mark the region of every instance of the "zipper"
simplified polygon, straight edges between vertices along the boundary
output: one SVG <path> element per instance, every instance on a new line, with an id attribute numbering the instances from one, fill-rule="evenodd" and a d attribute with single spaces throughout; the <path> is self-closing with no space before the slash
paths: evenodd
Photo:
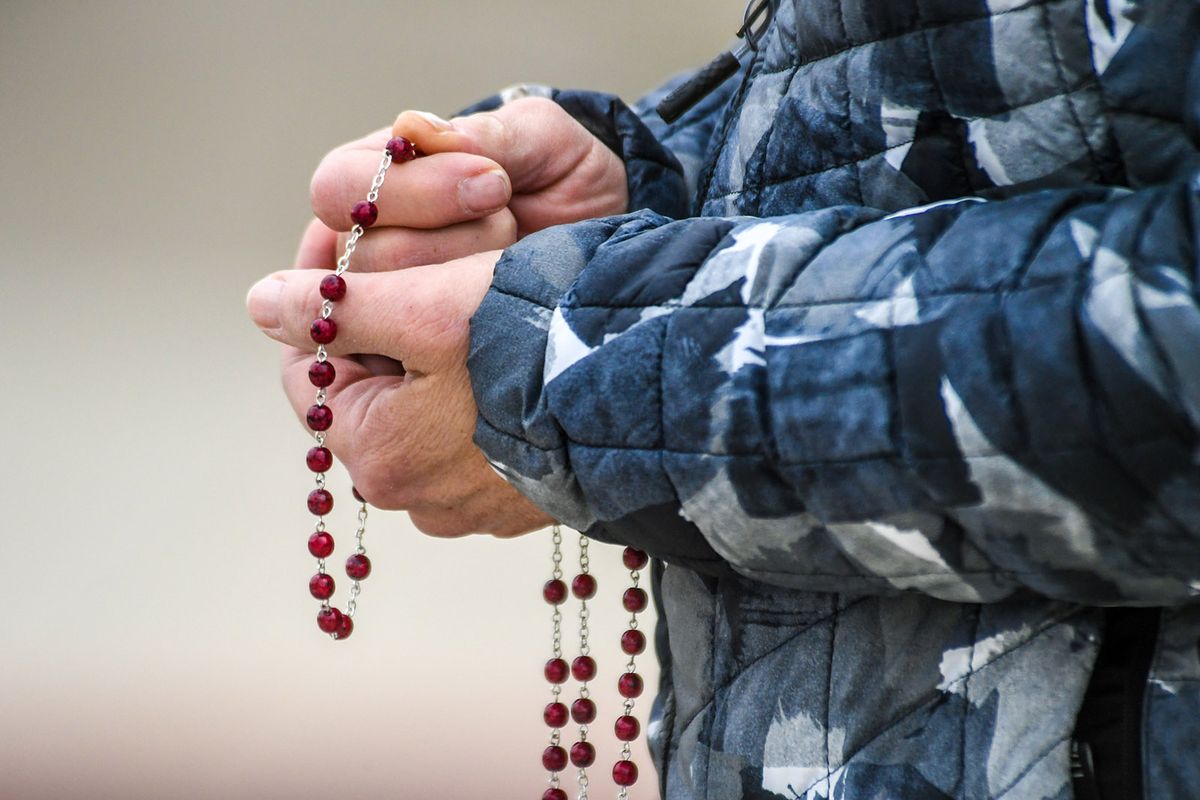
<path id="1" fill-rule="evenodd" d="M 660 101 L 656 107 L 657 114 L 668 124 L 673 123 L 737 72 L 741 65 L 741 59 L 751 52 L 757 52 L 761 37 L 767 29 L 773 17 L 778 0 L 749 0 L 744 12 L 742 25 L 736 33 L 737 38 L 745 41 L 737 48 L 721 53 Z"/>

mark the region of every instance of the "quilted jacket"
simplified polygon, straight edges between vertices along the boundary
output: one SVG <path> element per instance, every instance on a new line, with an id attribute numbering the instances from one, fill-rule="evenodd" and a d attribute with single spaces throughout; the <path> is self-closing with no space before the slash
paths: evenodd
<path id="1" fill-rule="evenodd" d="M 507 250 L 472 325 L 470 365 L 479 411 L 475 440 L 506 479 L 559 520 L 601 540 L 639 546 L 653 554 L 663 680 L 648 730 L 666 800 L 757 798 L 1070 798 L 1074 729 L 1114 609 L 1140 607 L 1148 641 L 1132 736 L 1144 798 L 1200 798 L 1200 197 L 1200 3 L 1185 0 L 781 0 L 760 47 L 740 73 L 672 126 L 612 97 L 568 91 L 552 95 L 627 162 L 633 213 L 541 230 Z"/>

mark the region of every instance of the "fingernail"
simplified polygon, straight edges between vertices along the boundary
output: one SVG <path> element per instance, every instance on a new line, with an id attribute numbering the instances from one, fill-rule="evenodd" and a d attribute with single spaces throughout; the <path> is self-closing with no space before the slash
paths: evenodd
<path id="1" fill-rule="evenodd" d="M 279 317 L 280 296 L 284 287 L 284 281 L 272 275 L 259 281 L 250 288 L 246 298 L 246 307 L 251 318 L 258 327 L 265 329 L 280 328 Z"/>
<path id="2" fill-rule="evenodd" d="M 424 119 L 431 127 L 440 132 L 450 131 L 454 127 L 452 123 L 430 112 L 421 111 L 414 112 Z"/>
<path id="3" fill-rule="evenodd" d="M 507 178 L 503 172 L 493 170 L 461 181 L 458 186 L 460 202 L 467 210 L 475 212 L 488 212 L 498 210 L 507 204 L 509 197 L 509 186 Z"/>

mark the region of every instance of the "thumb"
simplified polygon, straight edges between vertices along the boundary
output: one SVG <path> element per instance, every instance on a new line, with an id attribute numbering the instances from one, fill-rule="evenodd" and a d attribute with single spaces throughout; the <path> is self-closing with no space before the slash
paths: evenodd
<path id="1" fill-rule="evenodd" d="M 403 111 L 393 125 L 393 135 L 406 137 L 425 153 L 464 152 L 488 157 L 500 164 L 512 180 L 514 192 L 531 193 L 549 187 L 570 173 L 588 157 L 598 140 L 556 103 L 548 98 L 521 98 L 490 112 L 481 112 L 447 121 L 427 112 Z"/>

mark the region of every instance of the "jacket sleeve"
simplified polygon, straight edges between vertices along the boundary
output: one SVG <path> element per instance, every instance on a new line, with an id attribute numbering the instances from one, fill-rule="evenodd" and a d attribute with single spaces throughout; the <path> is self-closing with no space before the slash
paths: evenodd
<path id="1" fill-rule="evenodd" d="M 497 469 L 546 511 L 574 528 L 713 571 L 728 570 L 773 584 L 819 591 L 878 593 L 913 590 L 954 601 L 993 601 L 1025 588 L 1053 598 L 1090 603 L 1181 603 L 1200 596 L 1200 312 L 1197 295 L 1200 177 L 1132 193 L 1098 189 L 1049 191 L 1000 202 L 959 201 L 885 216 L 868 208 L 844 207 L 775 218 L 697 218 L 673 220 L 650 211 L 547 229 L 509 248 L 498 264 L 493 286 L 473 319 L 469 363 L 479 411 L 476 441 Z"/>

